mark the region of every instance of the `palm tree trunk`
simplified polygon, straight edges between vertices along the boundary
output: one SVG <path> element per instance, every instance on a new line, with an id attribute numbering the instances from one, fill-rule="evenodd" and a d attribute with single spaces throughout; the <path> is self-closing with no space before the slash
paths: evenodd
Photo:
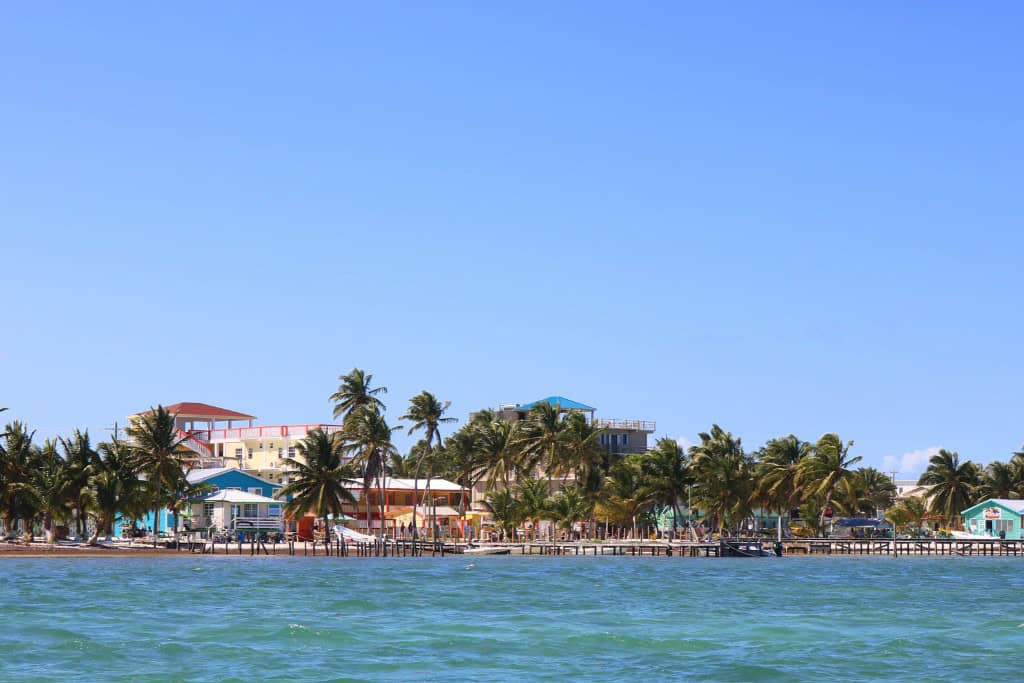
<path id="1" fill-rule="evenodd" d="M 819 525 L 819 533 L 824 533 L 824 527 L 826 511 L 830 505 L 832 497 L 838 482 L 834 482 L 827 490 L 826 493 L 819 516 L 818 527 Z"/>
<path id="2" fill-rule="evenodd" d="M 95 526 L 93 532 L 90 536 L 87 541 L 87 545 L 92 546 L 97 544 L 98 538 L 102 528 L 103 528 L 103 521 L 101 518 L 97 518 Z"/>
<path id="3" fill-rule="evenodd" d="M 155 496 L 155 510 L 153 526 L 152 530 L 153 534 L 153 548 L 157 547 L 160 510 L 161 505 L 160 496 L 161 483 L 159 474 L 158 473 L 155 483 L 156 483 Z"/>
<path id="4" fill-rule="evenodd" d="M 331 552 L 331 534 L 330 521 L 326 515 L 323 518 L 324 523 L 325 537 L 325 554 L 330 556 Z"/>

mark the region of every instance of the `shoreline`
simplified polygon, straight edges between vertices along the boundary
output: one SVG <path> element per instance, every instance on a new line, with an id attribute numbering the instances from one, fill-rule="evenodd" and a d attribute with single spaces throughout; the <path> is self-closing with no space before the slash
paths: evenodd
<path id="1" fill-rule="evenodd" d="M 340 559 L 377 557 L 392 558 L 448 556 L 469 559 L 493 555 L 529 557 L 605 557 L 657 557 L 683 559 L 774 556 L 770 551 L 775 543 L 759 541 L 728 540 L 707 542 L 624 541 L 608 542 L 533 542 L 510 544 L 477 544 L 469 554 L 463 544 L 445 545 L 443 551 L 428 546 L 414 549 L 400 542 L 385 549 L 374 543 L 349 543 L 340 555 L 341 546 L 333 545 L 329 554 L 321 544 L 232 544 L 202 549 L 183 545 L 179 548 L 143 546 L 98 546 L 34 543 L 30 545 L 9 543 L 0 545 L 0 558 L 99 558 L 225 556 L 336 557 Z M 811 539 L 782 541 L 782 557 L 847 556 L 908 557 L 1024 557 L 1024 540 L 930 540 L 900 539 L 895 543 L 885 539 Z"/>

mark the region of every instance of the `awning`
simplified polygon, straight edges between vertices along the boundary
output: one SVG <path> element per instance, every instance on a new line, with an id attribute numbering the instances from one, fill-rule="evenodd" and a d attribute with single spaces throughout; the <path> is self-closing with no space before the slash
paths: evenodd
<path id="1" fill-rule="evenodd" d="M 347 515 L 343 513 L 338 515 L 330 514 L 326 515 L 328 519 L 338 521 L 354 521 L 356 518 Z"/>
<path id="2" fill-rule="evenodd" d="M 416 512 L 416 518 L 417 524 L 422 524 L 426 522 L 435 515 L 439 518 L 461 517 L 459 511 L 449 506 L 437 506 L 436 508 L 428 507 L 417 507 Z M 385 513 L 385 519 L 394 520 L 400 523 L 407 523 L 412 521 L 413 511 L 411 507 L 393 509 Z"/>

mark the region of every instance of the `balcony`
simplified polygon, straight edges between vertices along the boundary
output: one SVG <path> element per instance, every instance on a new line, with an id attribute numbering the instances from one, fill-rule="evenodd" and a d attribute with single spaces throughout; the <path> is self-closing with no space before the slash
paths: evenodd
<path id="1" fill-rule="evenodd" d="M 313 431 L 319 429 L 329 434 L 339 432 L 343 428 L 339 425 L 323 424 L 292 424 L 290 425 L 280 425 L 226 428 L 207 430 L 195 430 L 189 435 L 202 442 L 207 443 L 216 443 L 278 439 L 298 440 L 303 438 Z"/>
<path id="2" fill-rule="evenodd" d="M 651 433 L 656 430 L 656 422 L 652 421 L 638 420 L 604 419 L 602 418 L 595 418 L 593 422 L 594 426 L 609 430 L 617 430 L 647 432 Z"/>

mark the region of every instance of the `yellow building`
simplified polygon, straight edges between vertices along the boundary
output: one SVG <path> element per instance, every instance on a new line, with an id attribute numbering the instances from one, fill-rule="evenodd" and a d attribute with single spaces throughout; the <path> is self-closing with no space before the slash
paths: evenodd
<path id="1" fill-rule="evenodd" d="M 329 433 L 341 430 L 340 425 L 320 424 L 254 425 L 255 416 L 207 404 L 194 402 L 184 402 L 165 406 L 166 410 L 175 416 L 175 424 L 180 438 L 184 439 L 182 450 L 184 456 L 196 467 L 208 468 L 219 467 L 235 467 L 274 483 L 287 484 L 287 468 L 283 460 L 296 456 L 295 444 L 311 431 L 319 429 Z M 128 416 L 129 422 L 137 420 L 142 413 Z"/>

